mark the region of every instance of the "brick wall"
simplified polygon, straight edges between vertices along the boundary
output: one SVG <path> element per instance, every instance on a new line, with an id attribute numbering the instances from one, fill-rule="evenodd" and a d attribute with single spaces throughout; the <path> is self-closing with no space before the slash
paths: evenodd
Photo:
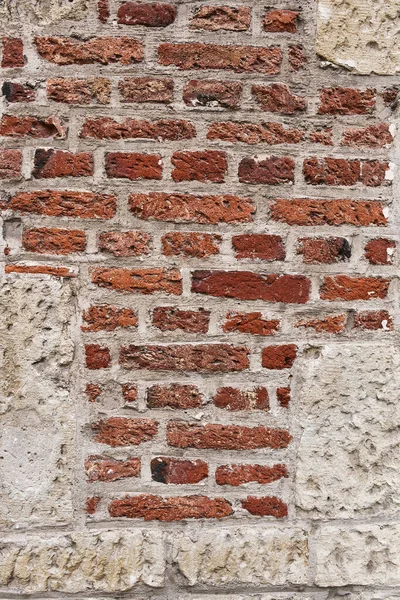
<path id="1" fill-rule="evenodd" d="M 70 7 L 48 0 L 46 10 L 21 2 L 5 7 L 0 62 L 2 98 L 0 160 L 3 268 L 1 343 L 4 349 L 3 508 L 0 513 L 5 563 L 0 568 L 0 591 L 31 593 L 131 592 L 147 599 L 155 587 L 159 598 L 248 598 L 257 591 L 270 600 L 275 585 L 280 597 L 310 598 L 301 588 L 323 597 L 341 592 L 362 598 L 400 585 L 398 508 L 400 504 L 398 300 L 396 141 L 398 75 L 361 75 L 326 61 L 316 53 L 317 2 L 244 3 L 72 1 Z M 328 8 L 320 1 L 320 19 L 325 20 Z"/>

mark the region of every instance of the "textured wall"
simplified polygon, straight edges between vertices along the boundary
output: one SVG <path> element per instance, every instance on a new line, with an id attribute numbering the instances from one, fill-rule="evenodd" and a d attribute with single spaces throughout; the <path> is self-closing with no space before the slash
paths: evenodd
<path id="1" fill-rule="evenodd" d="M 400 376 L 398 270 L 399 209 L 397 113 L 400 9 L 399 1 L 343 0 L 209 3 L 201 2 L 136 3 L 119 0 L 5 0 L 0 3 L 1 49 L 0 182 L 2 281 L 0 292 L 0 338 L 2 373 L 0 404 L 0 596 L 7 600 L 32 593 L 37 600 L 77 594 L 80 600 L 125 598 L 183 600 L 334 600 L 400 599 Z"/>

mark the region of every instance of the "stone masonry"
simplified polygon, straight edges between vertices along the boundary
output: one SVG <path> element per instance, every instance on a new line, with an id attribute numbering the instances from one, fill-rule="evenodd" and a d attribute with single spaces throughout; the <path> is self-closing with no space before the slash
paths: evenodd
<path id="1" fill-rule="evenodd" d="M 158 2 L 114 0 L 3 0 L 0 4 L 0 215 L 2 219 L 0 309 L 1 386 L 0 403 L 0 598 L 146 600 L 400 600 L 400 420 L 399 273 L 400 211 L 398 101 L 400 90 L 400 0 L 235 0 L 228 2 L 173 0 Z"/>

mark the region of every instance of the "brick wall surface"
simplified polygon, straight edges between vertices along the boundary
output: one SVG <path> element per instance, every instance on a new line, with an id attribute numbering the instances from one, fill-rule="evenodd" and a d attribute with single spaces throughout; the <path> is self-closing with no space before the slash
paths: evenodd
<path id="1" fill-rule="evenodd" d="M 399 242 L 397 100 L 400 87 L 395 51 L 389 41 L 400 7 L 396 0 L 372 3 L 327 1 L 143 2 L 113 0 L 19 1 L 1 4 L 0 210 L 3 221 L 0 343 L 3 352 L 0 520 L 0 593 L 10 599 L 19 594 L 114 598 L 123 591 L 130 597 L 193 600 L 325 600 L 346 594 L 350 600 L 397 597 L 400 593 L 400 429 L 398 396 L 400 381 L 398 259 Z"/>

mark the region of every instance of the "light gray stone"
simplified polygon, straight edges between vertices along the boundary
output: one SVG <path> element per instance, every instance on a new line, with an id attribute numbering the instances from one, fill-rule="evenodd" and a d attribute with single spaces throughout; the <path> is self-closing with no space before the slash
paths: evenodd
<path id="1" fill-rule="evenodd" d="M 23 20 L 25 23 L 27 18 L 34 22 L 42 25 L 54 23 L 64 20 L 80 20 L 85 18 L 89 4 L 88 0 L 33 0 L 28 2 L 25 0 L 4 0 L 0 5 L 0 16 L 11 21 Z"/>

